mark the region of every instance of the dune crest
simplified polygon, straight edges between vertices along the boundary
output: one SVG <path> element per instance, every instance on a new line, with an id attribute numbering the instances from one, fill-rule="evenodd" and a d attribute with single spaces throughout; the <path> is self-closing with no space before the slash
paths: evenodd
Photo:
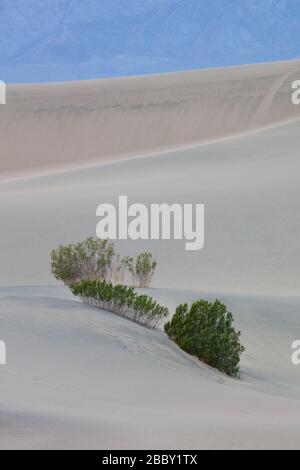
<path id="1" fill-rule="evenodd" d="M 293 81 L 300 78 L 300 61 L 286 62 L 138 77 L 40 85 L 8 85 L 6 106 L 0 106 L 0 138 L 2 143 L 0 169 L 1 177 L 45 172 L 58 169 L 71 168 L 191 146 L 200 143 L 246 132 L 300 118 L 300 107 L 291 103 L 291 86 Z"/>

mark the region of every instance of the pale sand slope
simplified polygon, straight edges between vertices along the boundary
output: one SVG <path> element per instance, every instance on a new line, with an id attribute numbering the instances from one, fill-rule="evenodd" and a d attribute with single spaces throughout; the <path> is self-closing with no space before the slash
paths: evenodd
<path id="1" fill-rule="evenodd" d="M 6 341 L 8 350 L 8 366 L 1 368 L 0 431 L 0 446 L 4 448 L 127 448 L 192 448 L 299 447 L 300 418 L 299 405 L 300 368 L 291 365 L 291 342 L 299 337 L 300 325 L 299 274 L 300 228 L 299 207 L 299 140 L 300 120 L 277 127 L 184 150 L 33 178 L 0 184 L 0 285 L 18 287 L 2 288 L 0 294 L 0 339 Z M 118 317 L 82 306 L 60 287 L 41 287 L 53 282 L 49 269 L 49 251 L 58 244 L 72 242 L 96 233 L 96 206 L 102 202 L 116 202 L 120 194 L 129 195 L 129 202 L 205 202 L 206 242 L 203 252 L 185 253 L 183 242 L 118 242 L 118 249 L 125 254 L 135 254 L 141 250 L 151 250 L 160 262 L 154 285 L 177 290 L 155 289 L 152 294 L 174 309 L 175 305 L 214 292 L 232 308 L 248 351 L 242 359 L 242 380 L 238 382 L 226 378 L 179 351 L 162 332 L 152 332 Z M 44 157 L 45 166 L 59 161 L 64 164 L 88 163 L 91 155 L 82 161 L 78 138 L 79 124 L 85 136 L 85 119 L 77 122 L 72 134 L 68 124 L 69 108 L 65 107 L 66 117 L 58 122 L 55 132 L 49 122 L 50 110 L 31 120 L 24 108 L 28 129 L 20 124 L 20 134 L 10 138 L 9 154 L 0 153 L 2 171 L 16 168 L 16 153 L 11 146 L 27 149 L 20 160 L 29 169 Z M 212 115 L 206 114 L 208 121 L 194 129 L 194 137 L 203 126 L 207 130 L 200 138 L 208 138 L 213 115 L 220 126 L 229 120 L 229 108 L 234 112 L 234 128 L 226 129 L 227 133 L 247 130 L 249 121 L 255 127 L 295 118 L 300 109 L 290 104 L 288 85 L 291 77 L 283 80 L 277 93 L 270 92 L 269 85 L 287 73 L 286 64 L 272 66 L 263 78 L 256 81 L 258 93 L 246 93 L 245 103 L 253 102 L 248 115 L 266 116 L 264 122 L 256 117 L 253 121 L 230 97 L 221 119 L 216 112 L 218 101 L 204 93 L 200 101 L 212 105 Z M 158 131 L 158 123 L 185 122 L 198 90 L 192 100 L 178 112 L 167 114 L 167 106 L 160 107 L 147 124 L 152 139 L 148 142 L 150 150 Z M 177 142 L 178 124 L 168 134 L 168 146 L 194 142 L 187 126 Z M 139 112 L 134 123 L 138 152 L 142 148 L 139 139 L 144 114 Z M 66 140 L 72 135 L 74 147 L 59 140 L 62 126 Z M 4 122 L 7 130 L 17 124 L 16 114 Z M 84 153 L 97 148 L 94 140 L 89 148 L 83 138 Z M 115 113 L 112 118 L 118 131 L 121 126 Z M 228 92 L 238 86 L 239 80 L 227 87 Z M 47 120 L 43 130 L 38 126 L 43 119 Z M 254 68 L 239 69 L 247 75 Z M 268 100 L 262 99 L 261 90 L 265 90 Z M 218 137 L 217 124 L 211 137 Z M 141 138 L 146 151 L 145 131 Z M 68 160 L 61 161 L 61 149 Z M 183 290 L 192 288 L 197 295 Z M 128 136 L 129 145 L 136 140 Z M 129 129 L 125 125 L 124 140 Z M 39 287 L 19 287 L 31 284 Z"/>
<path id="2" fill-rule="evenodd" d="M 62 84 L 13 86 L 8 87 L 7 104 L 0 107 L 0 139 L 1 143 L 0 174 L 18 174 L 45 171 L 49 168 L 83 166 L 90 163 L 143 155 L 167 149 L 190 146 L 201 142 L 256 129 L 295 118 L 300 116 L 300 108 L 291 104 L 291 83 L 300 77 L 300 62 L 296 61 L 169 74 L 143 77 L 114 79 Z"/>
<path id="3" fill-rule="evenodd" d="M 74 301 L 63 288 L 49 287 L 0 289 L 1 335 L 6 338 L 8 351 L 8 365 L 1 368 L 0 433 L 0 448 L 78 448 L 100 448 L 105 449 L 134 448 L 299 448 L 300 418 L 300 370 L 290 364 L 290 344 L 300 323 L 299 312 L 300 300 L 291 300 L 226 296 L 221 297 L 235 312 L 237 324 L 244 332 L 242 340 L 248 349 L 242 360 L 242 381 L 229 379 L 182 352 L 160 331 L 151 331 L 112 314 L 84 306 Z M 207 294 L 154 290 L 150 293 L 172 307 L 174 302 L 189 301 Z"/>
<path id="4" fill-rule="evenodd" d="M 128 241 L 116 244 L 122 254 L 135 254 L 141 250 L 151 250 L 159 261 L 159 268 L 154 281 L 155 286 L 221 292 L 254 293 L 282 295 L 298 295 L 300 272 L 299 254 L 300 250 L 299 185 L 300 161 L 299 157 L 300 133 L 300 121 L 250 135 L 159 156 L 132 160 L 49 176 L 0 185 L 0 216 L 1 224 L 0 265 L 0 285 L 47 284 L 53 282 L 49 269 L 49 251 L 62 243 L 75 242 L 90 235 L 96 236 L 96 208 L 100 203 L 109 202 L 116 204 L 119 194 L 128 195 L 129 203 L 184 202 L 205 203 L 205 248 L 200 252 L 186 252 L 183 241 Z"/>
<path id="5" fill-rule="evenodd" d="M 48 251 L 58 244 L 77 240 L 95 232 L 95 209 L 100 202 L 114 202 L 119 194 L 128 194 L 132 202 L 180 201 L 206 203 L 206 247 L 201 253 L 186 253 L 182 242 L 129 242 L 118 246 L 124 254 L 150 248 L 159 259 L 159 270 L 155 280 L 156 286 L 177 287 L 175 291 L 155 290 L 150 292 L 173 310 L 178 303 L 200 297 L 221 298 L 233 309 L 247 351 L 242 360 L 242 381 L 238 382 L 226 378 L 182 353 L 160 332 L 153 332 L 107 313 L 82 306 L 60 287 L 23 287 L 2 288 L 0 296 L 0 338 L 6 341 L 8 350 L 8 366 L 1 368 L 0 447 L 8 448 L 299 448 L 300 418 L 299 404 L 300 368 L 291 365 L 291 343 L 300 336 L 300 299 L 289 294 L 298 294 L 299 264 L 299 167 L 298 148 L 300 122 L 255 134 L 158 157 L 140 159 L 45 177 L 35 178 L 1 185 L 0 210 L 1 223 L 0 272 L 1 285 L 50 283 Z M 236 296 L 228 293 L 269 292 L 283 297 Z M 179 286 L 196 289 L 198 295 L 182 291 Z M 204 290 L 217 292 L 209 297 Z"/>

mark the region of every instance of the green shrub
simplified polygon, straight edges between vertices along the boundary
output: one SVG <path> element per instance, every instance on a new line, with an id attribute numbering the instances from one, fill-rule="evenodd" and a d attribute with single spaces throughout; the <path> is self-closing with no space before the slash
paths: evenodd
<path id="1" fill-rule="evenodd" d="M 78 263 L 74 251 L 73 245 L 66 246 L 59 246 L 56 250 L 52 250 L 51 255 L 51 270 L 56 279 L 61 280 L 67 285 L 68 285 L 78 277 Z"/>
<path id="2" fill-rule="evenodd" d="M 65 246 L 59 246 L 56 250 L 52 250 L 51 255 L 51 270 L 56 279 L 61 280 L 67 285 L 72 282 L 84 279 L 106 279 L 112 277 L 115 267 L 114 260 L 116 255 L 114 250 L 114 246 L 106 240 L 98 240 L 91 237 L 84 241 L 76 244 L 72 244 Z"/>
<path id="3" fill-rule="evenodd" d="M 150 328 L 155 328 L 169 313 L 167 308 L 160 305 L 150 297 L 146 295 L 137 295 L 133 288 L 123 285 L 114 285 L 105 281 L 82 280 L 82 281 L 70 284 L 70 288 L 73 294 L 80 297 L 82 301 L 99 308 L 110 311 Z"/>
<path id="4" fill-rule="evenodd" d="M 139 287 L 149 287 L 153 275 L 157 264 L 150 253 L 142 253 L 138 255 L 135 264 L 133 258 L 127 256 L 123 257 L 116 253 L 114 245 L 107 240 L 95 239 L 90 237 L 85 240 L 76 244 L 72 244 L 65 246 L 60 246 L 51 252 L 51 270 L 56 279 L 63 281 L 66 285 L 86 279 L 91 280 L 103 280 L 117 284 L 124 284 L 126 271 L 130 273 L 133 279 L 133 285 Z"/>
<path id="5" fill-rule="evenodd" d="M 239 365 L 241 353 L 246 349 L 240 344 L 240 333 L 235 330 L 233 326 L 233 316 L 231 312 L 228 312 L 226 306 L 217 300 L 213 304 L 204 300 L 200 300 L 193 303 L 190 310 L 186 304 L 178 306 L 174 315 L 171 321 L 165 324 L 165 331 L 169 337 L 175 341 L 181 349 L 197 357 L 202 361 L 215 368 L 231 376 L 237 377 L 240 373 Z"/>
<path id="6" fill-rule="evenodd" d="M 138 255 L 136 259 L 135 265 L 133 267 L 133 262 L 128 265 L 133 278 L 133 285 L 134 285 L 140 288 L 145 288 L 149 287 L 157 265 L 156 261 L 153 257 L 151 253 L 147 252 L 143 252 Z"/>

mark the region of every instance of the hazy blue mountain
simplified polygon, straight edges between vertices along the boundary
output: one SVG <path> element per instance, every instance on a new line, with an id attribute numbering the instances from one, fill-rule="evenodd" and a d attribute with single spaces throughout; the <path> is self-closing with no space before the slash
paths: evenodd
<path id="1" fill-rule="evenodd" d="M 300 0 L 17 0 L 0 0 L 0 78 L 10 82 L 66 80 L 161 72 L 294 58 L 300 56 Z"/>

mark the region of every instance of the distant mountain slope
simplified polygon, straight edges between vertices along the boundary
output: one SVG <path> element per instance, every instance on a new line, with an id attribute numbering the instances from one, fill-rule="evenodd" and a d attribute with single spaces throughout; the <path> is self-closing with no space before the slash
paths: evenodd
<path id="1" fill-rule="evenodd" d="M 186 0 L 69 0 L 0 0 L 0 51 L 1 57 L 0 78 L 12 82 L 62 80 L 148 73 L 286 59 L 299 56 L 300 46 L 300 8 L 298 0 Z"/>

